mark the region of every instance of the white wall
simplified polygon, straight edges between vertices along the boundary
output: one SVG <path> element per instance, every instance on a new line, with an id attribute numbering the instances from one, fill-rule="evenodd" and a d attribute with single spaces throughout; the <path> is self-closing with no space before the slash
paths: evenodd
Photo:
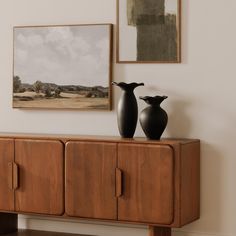
<path id="1" fill-rule="evenodd" d="M 114 81 L 132 81 L 145 82 L 147 88 L 137 88 L 137 95 L 164 94 L 170 97 L 163 103 L 163 107 L 168 111 L 170 120 L 165 136 L 172 136 L 198 138 L 202 139 L 201 188 L 201 220 L 181 229 L 185 232 L 174 233 L 174 236 L 203 236 L 207 235 L 222 236 L 236 236 L 235 222 L 236 216 L 236 184 L 236 160 L 234 147 L 236 138 L 235 126 L 236 116 L 235 102 L 236 98 L 236 71 L 236 26 L 236 0 L 231 0 L 183 0 L 183 32 L 182 36 L 183 64 L 160 64 L 114 65 Z M 17 25 L 33 25 L 95 23 L 115 23 L 116 15 L 116 0 L 0 0 L 0 115 L 0 131 L 5 132 L 58 133 L 112 135 L 118 135 L 115 112 L 54 111 L 46 110 L 19 110 L 11 108 L 12 78 L 12 26 Z M 66 223 L 45 221 L 37 219 L 21 219 L 20 224 L 27 227 L 62 230 L 72 232 L 94 234 L 101 236 L 119 236 L 123 235 L 138 236 L 147 235 L 147 230 L 143 228 L 124 228 L 115 226 L 95 225 L 90 225 L 86 223 Z M 144 136 L 139 126 L 135 135 Z M 119 96 L 118 88 L 115 92 L 115 105 Z M 145 106 L 140 102 L 140 110 Z"/>

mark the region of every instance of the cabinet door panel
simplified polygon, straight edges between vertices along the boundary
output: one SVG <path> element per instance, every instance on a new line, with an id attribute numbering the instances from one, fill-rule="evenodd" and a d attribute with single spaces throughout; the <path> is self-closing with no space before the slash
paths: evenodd
<path id="1" fill-rule="evenodd" d="M 117 219 L 117 200 L 115 194 L 115 177 L 116 159 L 116 144 L 99 143 L 89 142 L 68 142 L 66 146 L 66 213 L 71 216 L 75 216 L 88 218 L 107 219 Z"/>
<path id="2" fill-rule="evenodd" d="M 9 211 L 13 211 L 14 209 L 14 191 L 12 188 L 12 165 L 11 165 L 14 161 L 14 140 L 12 139 L 0 139 L 0 210 Z"/>
<path id="3" fill-rule="evenodd" d="M 173 152 L 171 147 L 162 145 L 163 146 L 151 145 L 144 145 L 120 144 L 118 147 L 118 166 L 123 172 L 123 195 L 118 200 L 118 219 L 128 221 L 152 223 L 169 224 L 173 221 L 174 208 L 173 204 L 174 200 L 174 185 L 173 181 L 174 175 L 174 165 Z"/>
<path id="4" fill-rule="evenodd" d="M 15 191 L 16 205 L 16 211 L 58 215 L 62 214 L 64 210 L 63 203 L 63 185 L 64 181 L 63 166 L 63 144 L 58 141 L 36 140 L 15 140 L 15 161 L 19 168 L 19 188 Z"/>

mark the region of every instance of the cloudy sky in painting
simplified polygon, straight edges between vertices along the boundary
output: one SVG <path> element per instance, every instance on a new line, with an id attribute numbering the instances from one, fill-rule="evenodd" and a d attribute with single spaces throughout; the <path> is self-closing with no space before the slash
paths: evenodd
<path id="1" fill-rule="evenodd" d="M 105 25 L 95 25 L 91 26 L 81 26 L 47 27 L 38 27 L 14 28 L 14 76 L 19 75 L 23 83 L 29 83 L 31 84 L 38 80 L 45 82 L 55 83 L 59 85 L 73 85 L 96 86 L 94 85 L 108 86 L 109 74 L 109 28 Z"/>
<path id="2" fill-rule="evenodd" d="M 165 12 L 168 13 L 177 14 L 178 4 L 178 0 L 165 0 Z"/>

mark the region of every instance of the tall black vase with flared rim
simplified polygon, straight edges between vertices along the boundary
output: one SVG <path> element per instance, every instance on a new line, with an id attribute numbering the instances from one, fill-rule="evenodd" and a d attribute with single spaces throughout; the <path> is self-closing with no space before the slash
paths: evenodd
<path id="1" fill-rule="evenodd" d="M 163 133 L 167 125 L 168 121 L 168 116 L 166 112 L 160 106 L 160 104 L 168 97 L 166 96 L 157 96 L 153 97 L 149 96 L 144 96 L 146 97 L 140 97 L 140 99 L 144 100 L 149 106 L 144 109 L 141 113 L 140 116 L 140 123 L 143 130 L 147 138 L 153 140 L 160 140 L 161 136 Z"/>
<path id="2" fill-rule="evenodd" d="M 117 114 L 117 118 L 118 126 L 121 137 L 126 138 L 133 138 L 136 129 L 138 117 L 138 107 L 136 98 L 134 94 L 134 89 L 139 86 L 144 86 L 144 83 L 126 83 L 122 82 L 118 83 L 114 82 L 112 84 L 117 86 L 121 88 L 123 92 L 120 98 L 118 105 Z"/>

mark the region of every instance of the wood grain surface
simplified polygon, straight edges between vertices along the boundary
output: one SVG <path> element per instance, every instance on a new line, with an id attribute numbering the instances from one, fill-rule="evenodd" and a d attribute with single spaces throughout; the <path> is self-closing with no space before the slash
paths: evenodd
<path id="1" fill-rule="evenodd" d="M 196 139 L 165 139 L 158 141 L 143 138 L 125 139 L 118 137 L 96 136 L 64 135 L 22 134 L 0 133 L 0 212 L 16 213 L 36 215 L 41 214 L 47 216 L 52 215 L 56 217 L 71 218 L 85 218 L 89 220 L 95 219 L 103 221 L 148 225 L 162 227 L 180 227 L 194 221 L 200 217 L 200 141 Z M 64 152 L 69 158 L 64 165 Z M 2 220 L 0 229 L 6 225 Z M 66 203 L 67 213 L 63 210 Z M 66 191 L 63 190 L 66 182 Z M 65 169 L 67 177 L 65 178 Z"/>
<path id="2" fill-rule="evenodd" d="M 18 212 L 31 212 L 45 214 L 61 215 L 64 211 L 64 201 L 63 188 L 64 184 L 63 157 L 63 145 L 60 141 L 32 140 L 15 140 L 15 162 L 18 166 L 19 176 L 19 186 L 15 193 L 15 210 Z"/>
<path id="3" fill-rule="evenodd" d="M 21 133 L 5 133 L 1 132 L 0 134 L 0 138 L 7 138 L 28 139 L 32 139 L 53 140 L 58 139 L 56 140 L 61 140 L 65 142 L 72 141 L 79 141 L 86 142 L 84 141 L 97 142 L 105 142 L 109 143 L 109 142 L 113 143 L 115 142 L 124 143 L 128 143 L 153 144 L 186 144 L 194 142 L 199 141 L 198 139 L 175 138 L 166 138 L 159 140 L 151 140 L 147 139 L 144 137 L 124 138 L 117 136 L 108 136 L 86 135 L 75 135 L 53 134 L 43 134 Z"/>
<path id="4" fill-rule="evenodd" d="M 14 140 L 12 139 L 0 139 L 0 210 L 9 211 L 14 211 L 14 198 L 13 179 L 13 172 L 14 152 Z"/>
<path id="5" fill-rule="evenodd" d="M 76 216 L 80 217 L 104 219 L 117 219 L 117 202 L 115 190 L 115 181 L 116 155 L 116 144 L 105 143 L 75 142 L 68 142 L 66 145 L 66 198 L 66 213 L 71 216 Z"/>
<path id="6" fill-rule="evenodd" d="M 134 144 L 130 145 L 126 144 L 118 144 L 118 168 L 123 171 L 123 180 L 124 184 L 122 197 L 119 198 L 118 203 L 118 219 L 121 220 L 133 221 L 150 223 L 171 224 L 174 218 L 174 179 L 173 181 L 174 173 L 174 162 L 173 151 L 170 146 L 144 145 Z"/>
<path id="7" fill-rule="evenodd" d="M 200 143 L 193 143 L 188 145 L 183 145 L 181 151 L 181 188 L 181 224 L 186 224 L 200 218 L 200 213 Z"/>

